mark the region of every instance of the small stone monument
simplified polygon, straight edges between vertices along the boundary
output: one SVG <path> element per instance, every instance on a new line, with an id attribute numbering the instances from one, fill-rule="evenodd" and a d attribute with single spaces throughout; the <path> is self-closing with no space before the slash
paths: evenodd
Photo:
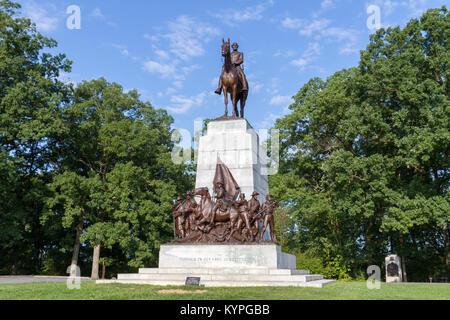
<path id="1" fill-rule="evenodd" d="M 385 258 L 386 270 L 386 283 L 391 283 L 402 282 L 402 274 L 401 263 L 400 259 L 398 255 L 392 254 L 394 255 L 390 255 Z"/>

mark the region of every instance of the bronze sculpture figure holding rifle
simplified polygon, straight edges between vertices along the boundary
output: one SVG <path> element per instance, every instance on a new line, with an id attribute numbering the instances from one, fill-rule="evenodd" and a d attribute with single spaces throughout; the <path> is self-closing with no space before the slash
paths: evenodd
<path id="1" fill-rule="evenodd" d="M 176 239 L 177 235 L 179 239 L 183 239 L 185 236 L 184 225 L 185 221 L 185 217 L 184 213 L 180 211 L 181 206 L 183 205 L 183 201 L 181 197 L 177 197 L 177 198 L 172 208 L 173 216 L 175 220 L 174 229 L 174 238 Z"/>
<path id="2" fill-rule="evenodd" d="M 251 198 L 248 202 L 248 204 L 250 223 L 252 228 L 253 234 L 256 236 L 258 234 L 261 215 L 262 214 L 259 214 L 260 207 L 260 203 L 258 199 L 259 193 L 257 192 L 253 192 L 251 196 Z"/>
<path id="3" fill-rule="evenodd" d="M 264 221 L 262 229 L 261 229 L 259 237 L 259 241 L 261 241 L 264 234 L 267 228 L 267 226 L 270 226 L 270 233 L 271 241 L 275 243 L 276 243 L 275 232 L 274 227 L 275 229 L 274 216 L 274 209 L 279 207 L 277 200 L 275 199 L 274 199 L 270 194 L 266 196 L 266 202 L 262 205 L 261 210 L 258 214 L 264 214 Z"/>

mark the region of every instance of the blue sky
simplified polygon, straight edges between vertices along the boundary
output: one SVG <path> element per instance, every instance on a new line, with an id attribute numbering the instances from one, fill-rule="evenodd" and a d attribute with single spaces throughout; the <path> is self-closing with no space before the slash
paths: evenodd
<path id="1" fill-rule="evenodd" d="M 214 95 L 222 65 L 221 48 L 221 39 L 230 37 L 232 42 L 238 42 L 245 55 L 245 71 L 249 80 L 250 92 L 245 116 L 256 129 L 270 128 L 276 118 L 286 115 L 292 97 L 312 77 L 326 78 L 338 70 L 356 66 L 359 60 L 359 51 L 365 48 L 374 29 L 368 29 L 368 22 L 373 14 L 366 9 L 373 4 L 379 8 L 381 26 L 404 26 L 411 18 L 420 16 L 426 9 L 446 6 L 450 9 L 450 0 L 328 0 L 308 1 L 268 0 L 258 1 L 240 0 L 218 1 L 194 0 L 190 1 L 158 0 L 101 1 L 97 0 L 18 0 L 23 7 L 22 12 L 36 22 L 40 32 L 57 40 L 59 44 L 57 51 L 66 53 L 69 59 L 74 60 L 72 73 L 62 75 L 62 80 L 76 82 L 102 77 L 121 84 L 125 90 L 137 89 L 143 99 L 151 102 L 154 107 L 166 109 L 175 119 L 174 127 L 183 128 L 193 132 L 195 120 L 220 117 L 224 111 L 223 96 Z M 66 20 L 70 15 L 65 12 L 70 5 L 77 5 L 81 10 L 81 29 L 72 31 L 66 27 Z"/>

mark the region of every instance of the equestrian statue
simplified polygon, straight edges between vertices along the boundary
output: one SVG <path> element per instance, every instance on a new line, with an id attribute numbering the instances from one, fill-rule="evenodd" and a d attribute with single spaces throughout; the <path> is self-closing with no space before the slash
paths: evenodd
<path id="1" fill-rule="evenodd" d="M 244 54 L 238 51 L 239 46 L 236 42 L 232 44 L 233 53 L 230 49 L 230 37 L 226 43 L 224 39 L 222 39 L 222 56 L 226 59 L 222 68 L 222 73 L 219 79 L 219 88 L 214 92 L 220 95 L 223 90 L 225 103 L 225 113 L 223 118 L 228 118 L 228 94 L 230 94 L 233 107 L 232 117 L 234 118 L 239 117 L 244 118 L 244 110 L 248 94 L 248 82 L 243 70 Z M 238 102 L 240 102 L 241 111 L 239 112 L 237 105 Z"/>

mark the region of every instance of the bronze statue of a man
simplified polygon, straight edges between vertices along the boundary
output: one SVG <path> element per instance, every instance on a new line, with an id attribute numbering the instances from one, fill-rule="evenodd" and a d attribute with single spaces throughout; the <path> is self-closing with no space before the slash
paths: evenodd
<path id="1" fill-rule="evenodd" d="M 220 200 L 225 200 L 226 191 L 223 183 L 221 182 L 217 182 L 215 186 L 214 190 L 216 194 L 216 200 L 222 199 Z"/>
<path id="2" fill-rule="evenodd" d="M 183 206 L 183 201 L 181 197 L 177 197 L 177 198 L 172 208 L 173 216 L 175 220 L 175 230 L 176 236 L 181 239 L 185 238 L 185 233 L 184 228 L 185 218 L 184 213 L 179 209 Z"/>
<path id="3" fill-rule="evenodd" d="M 262 205 L 260 213 L 265 214 L 264 219 L 264 223 L 259 236 L 259 240 L 261 240 L 266 230 L 268 225 L 270 226 L 270 233 L 271 241 L 276 243 L 275 232 L 274 213 L 274 209 L 278 207 L 279 207 L 277 200 L 272 198 L 270 194 L 266 196 L 266 202 Z"/>
<path id="4" fill-rule="evenodd" d="M 245 228 L 249 235 L 249 239 L 250 241 L 254 241 L 255 236 L 252 230 L 251 222 L 250 222 L 248 202 L 245 198 L 245 194 L 241 193 L 240 195 L 240 199 L 238 201 L 234 201 L 234 204 L 237 208 L 239 214 L 239 218 L 237 226 L 232 226 L 232 234 L 236 231 L 240 231 L 242 226 L 242 223 L 244 223 Z"/>
<path id="5" fill-rule="evenodd" d="M 212 212 L 211 218 L 209 223 L 211 227 L 212 226 L 215 224 L 216 216 L 217 215 L 224 215 L 229 214 L 229 213 L 231 209 L 229 205 L 225 202 L 223 198 L 218 198 L 211 212 Z"/>
<path id="6" fill-rule="evenodd" d="M 232 64 L 236 69 L 238 73 L 239 78 L 242 84 L 242 91 L 248 91 L 247 80 L 244 72 L 242 67 L 241 66 L 244 62 L 244 55 L 243 53 L 238 51 L 239 46 L 237 43 L 233 43 L 232 48 L 233 48 L 233 52 L 231 54 L 231 60 Z M 219 88 L 214 92 L 221 96 L 222 90 L 222 77 L 219 77 Z"/>
<path id="7" fill-rule="evenodd" d="M 195 231 L 196 225 L 196 217 L 195 212 L 197 208 L 197 204 L 191 197 L 191 193 L 187 191 L 186 196 L 186 200 L 182 207 L 183 212 L 186 216 L 186 235 L 188 235 L 193 231 Z"/>
<path id="8" fill-rule="evenodd" d="M 252 226 L 252 230 L 255 235 L 258 233 L 259 229 L 260 214 L 259 213 L 260 207 L 260 203 L 258 199 L 259 193 L 255 192 L 253 192 L 251 196 L 252 197 L 250 201 L 248 203 L 249 214 L 250 222 Z"/>

